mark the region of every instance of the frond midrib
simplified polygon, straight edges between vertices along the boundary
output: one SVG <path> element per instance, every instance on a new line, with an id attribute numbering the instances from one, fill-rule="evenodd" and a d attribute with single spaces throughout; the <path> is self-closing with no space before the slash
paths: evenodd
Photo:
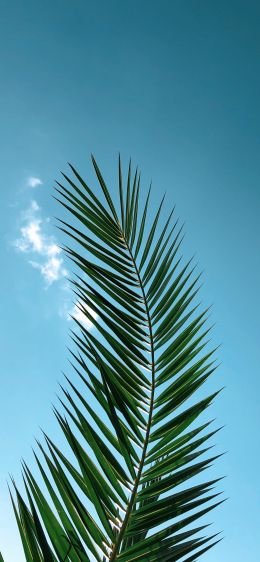
<path id="1" fill-rule="evenodd" d="M 131 517 L 133 505 L 134 505 L 136 495 L 142 474 L 151 430 L 154 405 L 155 381 L 155 354 L 153 332 L 149 306 L 147 299 L 140 272 L 134 256 L 123 232 L 122 233 L 123 239 L 132 260 L 135 271 L 144 302 L 145 310 L 147 317 L 150 344 L 151 362 L 151 388 L 150 405 L 147 423 L 146 433 L 143 445 L 143 450 L 134 484 L 133 490 L 132 490 L 125 516 L 121 528 L 117 537 L 117 541 L 114 543 L 110 557 L 110 562 L 115 561 L 124 537 L 128 525 Z"/>

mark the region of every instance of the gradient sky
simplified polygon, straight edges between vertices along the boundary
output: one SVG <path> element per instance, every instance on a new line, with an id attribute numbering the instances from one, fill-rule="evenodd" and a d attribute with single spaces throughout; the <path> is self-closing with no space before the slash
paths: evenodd
<path id="1" fill-rule="evenodd" d="M 218 463 L 215 473 L 229 475 L 224 484 L 227 502 L 211 516 L 215 529 L 224 531 L 225 540 L 203 558 L 209 562 L 259 562 L 260 499 L 259 468 L 260 322 L 259 297 L 260 275 L 259 251 L 260 173 L 260 4 L 258 0 L 169 0 L 77 1 L 59 0 L 0 0 L 1 114 L 1 263 L 0 292 L 1 296 L 0 491 L 0 548 L 8 562 L 24 561 L 7 491 L 6 480 L 11 472 L 20 483 L 20 458 L 25 458 L 33 466 L 31 447 L 42 426 L 55 439 L 57 428 L 51 409 L 62 378 L 61 371 L 67 368 L 68 322 L 67 313 L 72 307 L 71 295 L 67 288 L 65 272 L 69 267 L 57 250 L 58 235 L 52 218 L 60 211 L 52 198 L 54 179 L 60 179 L 59 170 L 67 170 L 67 161 L 73 162 L 86 177 L 93 178 L 89 156 L 93 152 L 112 187 L 116 176 L 116 158 L 119 149 L 126 164 L 129 155 L 141 167 L 144 189 L 152 177 L 155 203 L 166 188 L 169 204 L 176 203 L 178 215 L 185 221 L 186 239 L 183 250 L 187 258 L 195 252 L 204 274 L 204 284 L 201 295 L 205 304 L 214 303 L 212 316 L 216 324 L 212 343 L 223 343 L 219 354 L 222 364 L 212 384 L 227 387 L 210 412 L 225 429 L 216 436 L 218 450 L 229 451 Z"/>

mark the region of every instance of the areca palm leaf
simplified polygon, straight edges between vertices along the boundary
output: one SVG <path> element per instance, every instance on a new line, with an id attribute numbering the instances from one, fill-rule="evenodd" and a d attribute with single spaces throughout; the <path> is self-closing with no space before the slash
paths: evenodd
<path id="1" fill-rule="evenodd" d="M 82 386 L 67 378 L 69 387 L 63 390 L 62 413 L 55 411 L 56 417 L 71 451 L 70 459 L 46 436 L 46 447 L 40 446 L 49 474 L 36 454 L 36 459 L 49 495 L 49 501 L 25 464 L 24 475 L 28 506 L 17 491 L 17 501 L 14 507 L 23 543 L 26 560 L 79 561 L 185 561 L 195 560 L 220 539 L 202 534 L 208 525 L 191 526 L 222 501 L 214 490 L 217 480 L 192 482 L 194 477 L 201 475 L 218 456 L 211 454 L 208 442 L 217 430 L 208 430 L 209 422 L 197 425 L 196 420 L 210 405 L 218 392 L 196 399 L 196 393 L 215 370 L 214 350 L 208 350 L 207 310 L 202 310 L 196 301 L 200 278 L 190 261 L 183 264 L 179 252 L 182 236 L 182 228 L 172 210 L 165 219 L 162 199 L 152 219 L 149 208 L 150 194 L 142 202 L 140 186 L 140 173 L 129 165 L 125 183 L 119 158 L 118 176 L 120 205 L 118 212 L 94 157 L 93 163 L 101 195 L 97 195 L 71 165 L 72 178 L 64 174 L 64 181 L 57 184 L 57 198 L 69 213 L 71 218 L 60 221 L 60 229 L 70 237 L 71 244 L 63 249 L 78 269 L 71 283 L 81 315 L 92 327 L 91 331 L 77 316 L 72 338 L 78 349 L 71 352 L 71 363 Z"/>

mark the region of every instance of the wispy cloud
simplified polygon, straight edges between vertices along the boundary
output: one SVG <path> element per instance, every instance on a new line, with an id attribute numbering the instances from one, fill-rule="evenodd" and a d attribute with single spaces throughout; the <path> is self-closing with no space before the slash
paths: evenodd
<path id="1" fill-rule="evenodd" d="M 60 309 L 59 313 L 62 318 L 66 318 L 69 322 L 73 319 L 77 320 L 82 326 L 88 330 L 92 329 L 94 325 L 90 318 L 87 317 L 84 313 L 83 308 L 85 308 L 95 321 L 98 317 L 97 313 L 84 303 L 84 305 L 80 300 L 72 306 L 66 300 Z"/>
<path id="2" fill-rule="evenodd" d="M 60 316 L 66 320 L 71 321 L 73 316 L 82 326 L 88 330 L 94 327 L 93 321 L 84 314 L 84 307 L 93 319 L 97 319 L 98 315 L 89 307 L 79 300 L 76 304 L 72 304 L 70 296 L 71 292 L 68 280 L 68 273 L 64 265 L 60 249 L 54 236 L 48 235 L 48 228 L 49 218 L 43 216 L 41 209 L 36 200 L 32 199 L 30 204 L 21 214 L 20 219 L 19 236 L 14 240 L 13 245 L 19 253 L 24 254 L 28 262 L 34 269 L 38 270 L 44 281 L 46 289 L 55 282 L 60 281 L 59 287 L 63 292 L 64 297 L 62 299 L 63 302 L 58 310 Z"/>
<path id="3" fill-rule="evenodd" d="M 93 311 L 90 307 L 84 304 L 84 305 L 79 301 L 78 303 L 73 306 L 69 313 L 70 314 L 69 319 L 71 316 L 74 318 L 87 329 L 89 330 L 93 327 L 93 323 L 84 313 L 84 307 L 88 312 L 89 313 L 91 317 L 92 316 L 94 320 L 98 317 L 97 313 Z"/>
<path id="4" fill-rule="evenodd" d="M 13 242 L 18 251 L 29 256 L 28 262 L 35 268 L 39 270 L 47 286 L 58 280 L 67 276 L 67 272 L 63 264 L 63 259 L 61 256 L 61 251 L 53 237 L 46 234 L 45 229 L 48 219 L 43 220 L 40 208 L 37 202 L 33 200 L 28 208 L 23 213 L 21 218 L 22 224 L 20 228 L 20 236 Z"/>
<path id="5" fill-rule="evenodd" d="M 34 188 L 38 186 L 43 184 L 42 180 L 40 178 L 32 176 L 31 176 L 29 177 L 28 177 L 26 185 L 28 186 L 26 187 Z"/>

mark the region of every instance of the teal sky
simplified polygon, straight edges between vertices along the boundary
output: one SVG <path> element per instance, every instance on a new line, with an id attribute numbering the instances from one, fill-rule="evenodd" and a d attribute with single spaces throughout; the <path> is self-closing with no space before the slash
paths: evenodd
<path id="1" fill-rule="evenodd" d="M 126 165 L 129 155 L 141 167 L 144 190 L 152 178 L 155 204 L 166 189 L 168 204 L 176 203 L 177 213 L 185 222 L 186 237 L 183 250 L 187 258 L 195 252 L 205 281 L 200 295 L 206 305 L 214 303 L 212 318 L 216 323 L 212 344 L 223 343 L 219 355 L 222 364 L 211 384 L 215 387 L 227 387 L 210 412 L 225 429 L 216 437 L 217 449 L 229 452 L 219 461 L 214 474 L 226 474 L 225 493 L 230 500 L 211 517 L 215 529 L 224 531 L 225 541 L 204 556 L 207 562 L 259 562 L 260 493 L 259 474 L 260 317 L 259 302 L 260 270 L 259 256 L 260 168 L 260 3 L 256 0 L 164 0 L 124 1 L 0 0 L 1 136 L 1 257 L 2 273 L 0 279 L 1 308 L 0 479 L 0 545 L 7 562 L 24 560 L 7 492 L 6 481 L 10 472 L 20 482 L 20 458 L 24 458 L 33 466 L 31 448 L 42 427 L 55 439 L 58 430 L 51 410 L 67 363 L 68 330 L 72 327 L 66 316 L 73 306 L 66 282 L 66 270 L 70 267 L 58 252 L 56 244 L 61 241 L 51 217 L 61 213 L 52 197 L 54 181 L 70 160 L 88 178 L 93 178 L 89 155 L 94 153 L 113 191 L 116 175 L 116 157 L 119 149 Z"/>

